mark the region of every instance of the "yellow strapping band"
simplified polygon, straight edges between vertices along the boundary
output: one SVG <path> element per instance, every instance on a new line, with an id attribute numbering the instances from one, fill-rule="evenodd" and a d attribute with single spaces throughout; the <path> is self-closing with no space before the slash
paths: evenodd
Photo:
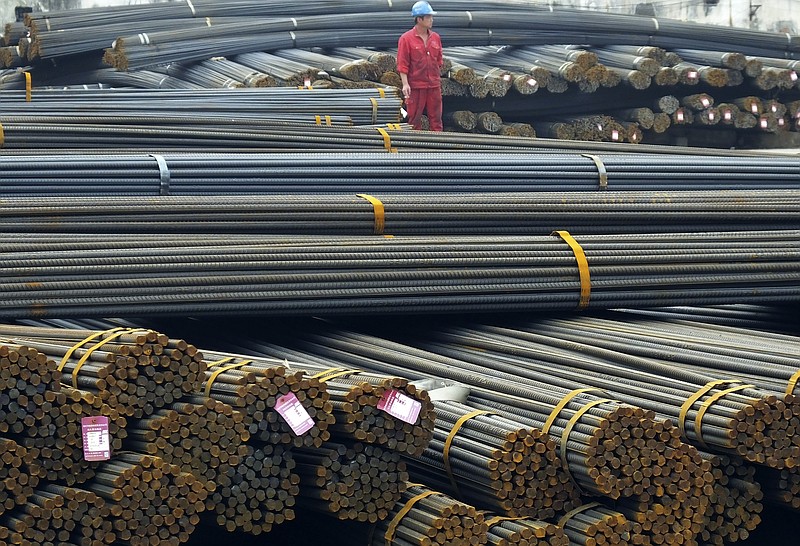
<path id="1" fill-rule="evenodd" d="M 32 81 L 31 74 L 28 72 L 24 72 L 25 76 L 26 84 L 26 102 L 31 102 L 32 98 Z"/>
<path id="2" fill-rule="evenodd" d="M 220 360 L 215 361 L 207 363 L 207 368 L 215 367 L 216 366 L 232 361 L 236 357 L 230 356 L 232 357 L 227 357 Z"/>
<path id="3" fill-rule="evenodd" d="M 702 423 L 702 419 L 709 408 L 721 398 L 726 395 L 734 392 L 750 388 L 754 388 L 756 386 L 744 384 L 736 386 L 717 392 L 706 400 L 699 409 L 695 419 L 695 428 L 696 440 L 702 447 L 706 448 L 708 447 L 702 437 L 701 427 Z"/>
<path id="4" fill-rule="evenodd" d="M 77 349 L 81 348 L 83 344 L 94 340 L 106 334 L 111 334 L 124 329 L 120 327 L 115 328 L 103 331 L 97 332 L 91 335 L 74 345 L 66 352 L 57 368 L 58 371 L 62 371 L 68 361 Z"/>
<path id="5" fill-rule="evenodd" d="M 382 88 L 375 88 L 377 89 L 379 94 L 381 98 L 386 98 L 385 90 Z"/>
<path id="6" fill-rule="evenodd" d="M 367 194 L 357 194 L 357 196 L 370 202 L 373 206 L 374 218 L 374 235 L 382 235 L 385 228 L 385 208 L 383 203 L 379 199 Z"/>
<path id="7" fill-rule="evenodd" d="M 574 254 L 578 264 L 581 288 L 580 293 L 580 299 L 578 309 L 584 309 L 588 307 L 591 293 L 591 282 L 588 261 L 584 251 L 578 242 L 566 231 L 555 231 L 550 235 L 557 235 L 569 245 Z"/>
<path id="8" fill-rule="evenodd" d="M 558 525 L 563 528 L 565 523 L 570 519 L 576 515 L 580 513 L 591 509 L 602 505 L 597 502 L 593 502 L 581 506 L 574 509 L 567 513 L 559 519 Z"/>
<path id="9" fill-rule="evenodd" d="M 517 521 L 521 520 L 532 519 L 527 516 L 517 517 L 495 516 L 488 519 L 484 522 L 488 527 L 492 527 L 494 525 L 503 521 Z"/>
<path id="10" fill-rule="evenodd" d="M 321 125 L 321 116 L 319 115 L 315 115 L 316 126 L 317 125 Z"/>
<path id="11" fill-rule="evenodd" d="M 78 374 L 83 365 L 86 363 L 93 352 L 112 341 L 132 331 L 133 329 L 122 328 L 105 338 L 87 349 L 86 353 L 79 359 L 72 373 L 73 387 L 77 389 L 78 387 L 77 382 Z"/>
<path id="12" fill-rule="evenodd" d="M 445 468 L 454 490 L 457 496 L 461 496 L 451 468 L 449 457 L 449 453 L 451 445 L 455 436 L 462 426 L 469 420 L 480 415 L 488 414 L 491 412 L 480 410 L 476 410 L 465 415 L 458 419 L 449 433 L 444 444 L 443 455 L 443 461 Z"/>
<path id="13" fill-rule="evenodd" d="M 789 380 L 785 394 L 789 395 L 793 393 L 797 385 L 798 381 L 800 381 L 800 370 L 798 370 Z M 0 128 L 1 130 L 1 125 Z"/>
<path id="14" fill-rule="evenodd" d="M 382 128 L 379 127 L 375 129 L 381 134 L 382 138 L 383 137 L 385 149 L 391 153 L 396 153 L 397 149 L 392 147 L 391 138 L 388 132 Z"/>
<path id="15" fill-rule="evenodd" d="M 359 370 L 349 370 L 343 369 L 343 370 L 320 377 L 319 378 L 320 381 L 325 382 L 332 380 L 336 378 L 349 375 L 353 375 L 361 373 Z"/>
<path id="16" fill-rule="evenodd" d="M 560 451 L 563 469 L 567 474 L 579 493 L 583 492 L 577 481 L 569 470 L 567 455 L 568 450 L 567 445 L 568 439 L 571 432 L 575 425 L 582 416 L 592 408 L 603 403 L 612 402 L 612 399 L 600 399 L 589 403 L 581 407 L 570 420 L 562 433 Z"/>
<path id="17" fill-rule="evenodd" d="M 0 147 L 3 147 L 4 145 L 4 129 L 1 123 L 0 126 Z"/>
<path id="18" fill-rule="evenodd" d="M 708 383 L 702 387 L 685 401 L 681 407 L 678 419 L 678 426 L 681 436 L 685 438 L 686 436 L 684 423 L 686 416 L 692 405 L 715 387 L 729 383 L 742 383 L 738 380 L 716 380 Z"/>
<path id="19" fill-rule="evenodd" d="M 398 123 L 387 123 L 387 128 L 393 130 L 402 130 L 402 125 Z"/>
<path id="20" fill-rule="evenodd" d="M 384 536 L 386 542 L 386 546 L 390 546 L 394 538 L 395 532 L 401 521 L 410 511 L 417 502 L 431 495 L 441 494 L 435 491 L 430 490 L 411 498 L 406 504 L 395 516 L 388 526 Z"/>
<path id="21" fill-rule="evenodd" d="M 252 360 L 246 360 L 241 362 L 224 366 L 215 371 L 209 378 L 206 385 L 205 392 L 206 397 L 210 397 L 211 388 L 214 382 L 218 376 L 226 371 L 237 368 L 245 366 L 252 363 Z"/>
<path id="22" fill-rule="evenodd" d="M 582 156 L 587 158 L 592 159 L 597 167 L 599 176 L 599 189 L 606 190 L 608 186 L 608 174 L 604 164 L 599 156 L 590 154 L 581 154 Z"/>
<path id="23" fill-rule="evenodd" d="M 566 394 L 559 403 L 555 406 L 541 430 L 543 433 L 548 434 L 550 429 L 561 411 L 571 400 L 580 394 L 585 393 L 597 393 L 604 396 L 607 394 L 598 389 L 590 388 L 583 388 L 574 390 Z"/>
<path id="24" fill-rule="evenodd" d="M 372 123 L 373 125 L 377 123 L 378 103 L 376 99 L 370 96 L 370 100 L 372 104 Z"/>
<path id="25" fill-rule="evenodd" d="M 319 378 L 329 374 L 345 370 L 345 368 L 338 367 L 334 367 L 320 372 L 316 374 L 311 376 L 311 378 Z"/>

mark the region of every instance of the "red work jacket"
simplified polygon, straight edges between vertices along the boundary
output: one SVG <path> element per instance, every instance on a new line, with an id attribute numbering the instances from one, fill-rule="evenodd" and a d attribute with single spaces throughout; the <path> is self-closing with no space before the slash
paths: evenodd
<path id="1" fill-rule="evenodd" d="M 399 73 L 407 73 L 410 88 L 440 88 L 440 70 L 443 64 L 442 44 L 438 33 L 430 31 L 427 46 L 421 37 L 417 34 L 416 29 L 413 28 L 400 36 L 398 43 L 397 68 Z"/>

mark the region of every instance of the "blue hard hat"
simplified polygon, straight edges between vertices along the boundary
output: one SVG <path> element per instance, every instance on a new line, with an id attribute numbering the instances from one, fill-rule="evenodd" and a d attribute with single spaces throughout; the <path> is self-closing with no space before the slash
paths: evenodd
<path id="1" fill-rule="evenodd" d="M 417 1 L 412 7 L 411 13 L 413 17 L 417 17 L 427 15 L 435 15 L 436 13 L 431 6 L 429 2 L 425 1 Z"/>

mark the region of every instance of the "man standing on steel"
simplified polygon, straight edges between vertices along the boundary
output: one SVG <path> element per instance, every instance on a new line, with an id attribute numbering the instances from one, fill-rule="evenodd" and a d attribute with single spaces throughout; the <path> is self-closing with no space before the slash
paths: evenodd
<path id="1" fill-rule="evenodd" d="M 427 114 L 431 131 L 442 131 L 442 103 L 440 70 L 443 64 L 442 44 L 439 34 L 432 31 L 433 17 L 436 13 L 427 1 L 418 1 L 413 5 L 411 13 L 415 21 L 415 26 L 400 37 L 398 43 L 397 67 L 402 81 L 402 90 L 408 114 L 408 122 L 416 129 L 421 129 L 421 117 L 423 112 Z"/>

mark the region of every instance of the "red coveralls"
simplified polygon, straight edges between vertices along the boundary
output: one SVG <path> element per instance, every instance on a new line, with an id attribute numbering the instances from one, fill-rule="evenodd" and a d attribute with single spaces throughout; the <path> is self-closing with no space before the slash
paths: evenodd
<path id="1" fill-rule="evenodd" d="M 438 33 L 430 30 L 427 45 L 413 28 L 400 36 L 398 43 L 397 68 L 399 73 L 406 73 L 411 90 L 411 95 L 406 100 L 406 109 L 408 113 L 408 120 L 414 129 L 421 129 L 421 115 L 426 111 L 430 124 L 430 129 L 434 131 L 442 131 L 442 102 L 440 70 L 443 64 L 442 44 Z"/>

